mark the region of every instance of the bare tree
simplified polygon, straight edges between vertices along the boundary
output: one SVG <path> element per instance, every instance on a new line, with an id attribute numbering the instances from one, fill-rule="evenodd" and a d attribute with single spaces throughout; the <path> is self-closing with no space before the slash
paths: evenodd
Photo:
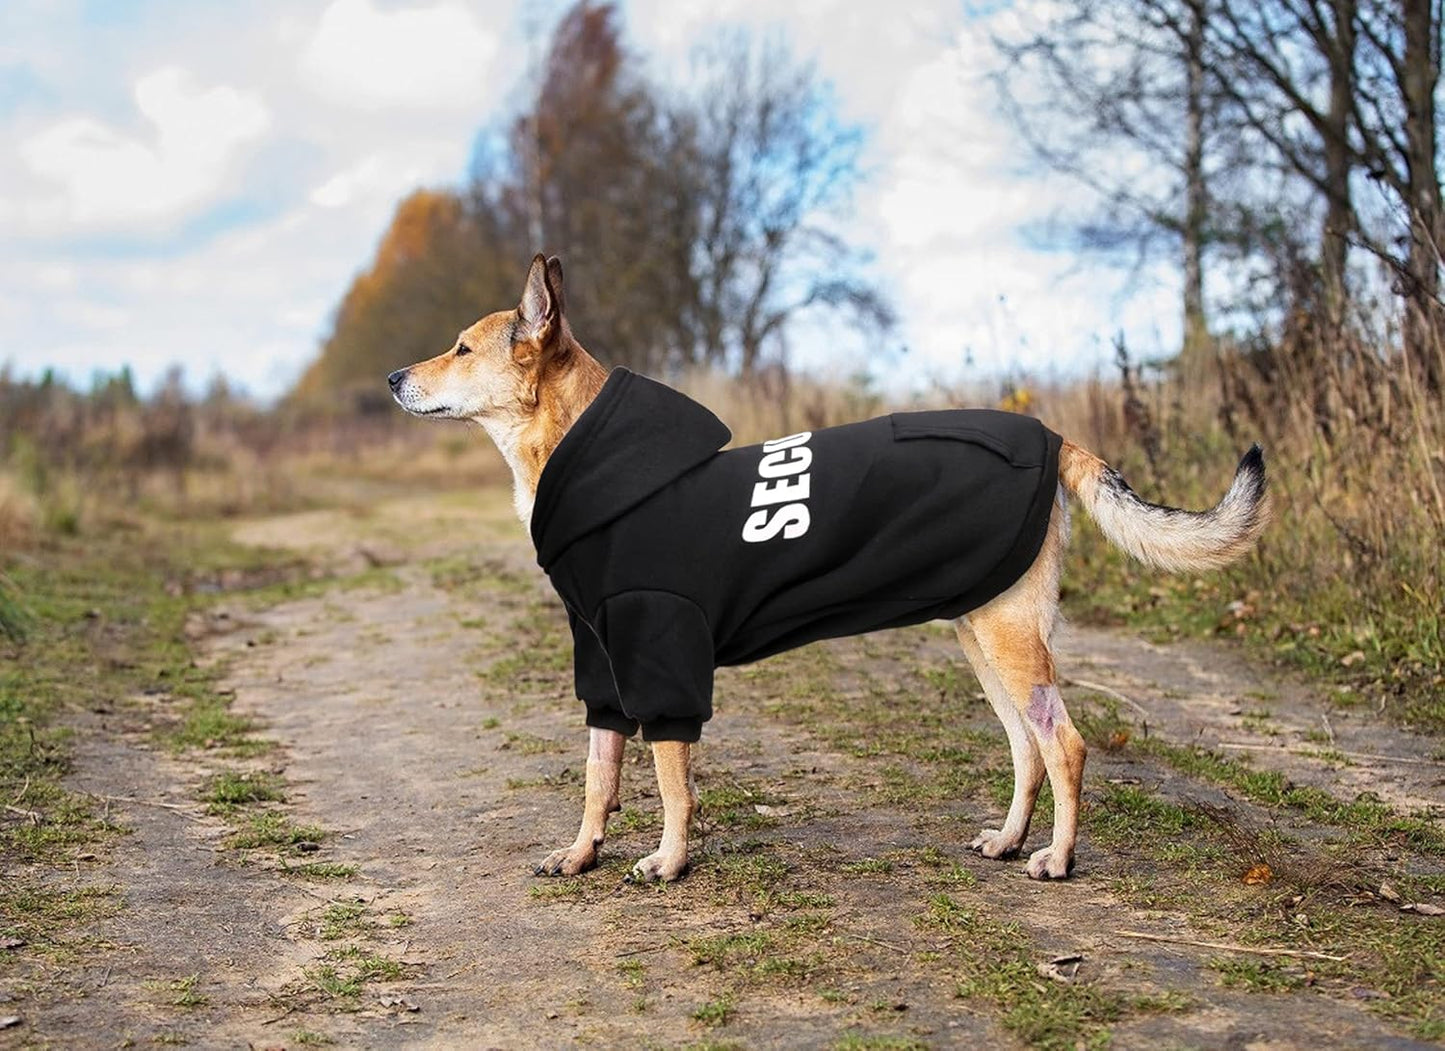
<path id="1" fill-rule="evenodd" d="M 840 121 L 831 93 L 810 65 L 797 63 L 776 39 L 760 42 L 738 31 L 697 55 L 694 87 L 679 103 L 696 165 L 697 240 L 691 261 L 696 284 L 695 329 L 699 359 L 732 363 L 745 374 L 755 372 L 768 357 L 783 360 L 790 323 L 810 310 L 842 311 L 862 327 L 880 334 L 893 324 L 893 314 L 879 292 L 861 274 L 862 255 L 843 236 L 840 226 L 859 176 L 860 129 Z"/>
<path id="2" fill-rule="evenodd" d="M 1208 73 L 1206 52 L 1207 0 L 1073 0 L 1019 38 L 997 41 L 1007 61 L 995 78 L 1006 111 L 1038 157 L 1050 167 L 1079 180 L 1096 192 L 1102 205 L 1078 224 L 1081 242 L 1086 248 L 1147 258 L 1162 244 L 1176 255 L 1183 275 L 1182 308 L 1185 362 L 1202 359 L 1210 344 L 1204 289 L 1206 256 L 1219 235 L 1210 218 L 1220 169 L 1232 167 L 1220 154 L 1218 88 Z"/>

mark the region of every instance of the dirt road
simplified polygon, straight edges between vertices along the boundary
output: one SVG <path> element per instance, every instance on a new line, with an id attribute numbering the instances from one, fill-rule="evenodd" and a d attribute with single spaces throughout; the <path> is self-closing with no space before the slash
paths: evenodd
<path id="1" fill-rule="evenodd" d="M 1386 728 L 1369 709 L 1334 706 L 1307 686 L 1261 673 L 1232 651 L 1190 644 L 1160 648 L 1119 633 L 1070 628 L 1061 645 L 1067 699 L 1092 743 L 1079 869 L 1068 883 L 1032 883 L 1018 862 L 990 863 L 964 851 L 974 831 L 1001 818 L 1008 791 L 1007 747 L 946 632 L 939 625 L 816 646 L 749 668 L 722 671 L 697 768 L 704 801 L 702 848 L 687 879 L 665 888 L 625 884 L 629 864 L 654 848 L 661 817 L 644 748 L 630 745 L 623 804 L 599 870 L 577 879 L 538 880 L 529 866 L 576 832 L 585 744 L 581 707 L 571 696 L 565 622 L 502 495 L 398 500 L 359 515 L 328 511 L 246 524 L 245 541 L 303 551 L 365 572 L 265 609 L 236 596 L 195 626 L 208 660 L 220 662 L 235 712 L 253 717 L 272 746 L 253 755 L 172 755 L 152 743 L 167 700 L 154 697 L 79 733 L 76 786 L 108 800 L 129 833 L 75 880 L 117 890 L 95 953 L 27 979 L 46 990 L 0 1043 L 93 1047 L 172 1042 L 208 1046 L 502 1047 L 570 1045 L 820 1047 L 1007 1046 L 1406 1047 L 1444 1033 L 1445 919 L 1402 909 L 1445 891 L 1439 829 L 1410 816 L 1442 802 L 1439 745 Z M 275 791 L 216 816 L 197 801 L 219 772 Z M 1048 836 L 1046 798 L 1029 846 Z"/>

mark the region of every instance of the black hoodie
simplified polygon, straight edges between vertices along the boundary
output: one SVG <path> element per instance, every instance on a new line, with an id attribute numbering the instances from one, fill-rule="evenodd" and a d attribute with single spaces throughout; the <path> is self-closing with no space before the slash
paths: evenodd
<path id="1" fill-rule="evenodd" d="M 1029 568 L 1043 542 L 1056 489 L 1059 437 L 1030 417 L 983 409 L 903 413 L 722 452 L 731 433 L 709 410 L 668 387 L 619 367 L 558 445 L 540 478 L 530 525 L 540 562 L 567 606 L 573 632 L 577 695 L 587 704 L 587 724 L 634 734 L 640 723 L 645 740 L 697 740 L 710 712 L 715 667 L 743 663 L 821 639 L 963 615 L 1005 591 Z"/>

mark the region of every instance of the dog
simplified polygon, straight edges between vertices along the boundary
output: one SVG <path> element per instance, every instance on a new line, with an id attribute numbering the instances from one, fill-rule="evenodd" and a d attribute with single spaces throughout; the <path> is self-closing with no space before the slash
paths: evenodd
<path id="1" fill-rule="evenodd" d="M 515 510 L 538 544 L 539 558 L 566 603 L 573 630 L 578 695 L 587 705 L 590 730 L 583 819 L 576 839 L 535 866 L 538 875 L 575 875 L 595 866 L 610 814 L 619 810 L 620 770 L 626 738 L 640 727 L 652 746 L 665 820 L 659 847 L 630 870 L 634 881 L 674 880 L 687 869 L 689 825 L 698 803 L 691 775 L 691 745 L 711 711 L 711 670 L 826 637 L 946 616 L 1008 738 L 1014 773 L 1013 798 L 1000 828 L 984 828 L 968 846 L 988 859 L 1016 858 L 1024 846 L 1038 793 L 1047 775 L 1055 798 L 1052 842 L 1029 856 L 1024 870 L 1033 878 L 1065 878 L 1073 867 L 1086 746 L 1060 698 L 1051 641 L 1072 498 L 1082 505 L 1109 540 L 1142 562 L 1170 571 L 1197 571 L 1226 565 L 1250 549 L 1269 521 L 1264 464 L 1257 444 L 1242 459 L 1227 493 L 1211 511 L 1193 512 L 1144 502 L 1106 462 L 1027 417 L 976 409 L 904 414 L 775 440 L 760 447 L 719 452 L 730 436 L 717 418 L 679 393 L 621 369 L 609 373 L 574 337 L 565 313 L 561 262 L 538 254 L 529 267 L 518 307 L 487 315 L 465 330 L 445 353 L 391 373 L 387 381 L 398 405 L 417 416 L 475 421 L 486 430 L 513 472 Z M 954 503 L 976 504 L 970 545 L 990 555 L 952 550 Z M 954 463 L 985 473 L 987 495 L 957 497 L 949 487 Z M 826 567 L 795 568 L 811 544 L 836 548 Z M 907 577 L 874 603 L 870 573 Z M 831 505 L 854 517 L 842 525 L 819 524 Z M 879 456 L 874 466 L 848 475 L 844 461 Z M 828 503 L 841 487 L 853 503 Z M 753 586 L 770 573 L 781 583 Z M 894 519 L 910 522 L 901 536 Z"/>

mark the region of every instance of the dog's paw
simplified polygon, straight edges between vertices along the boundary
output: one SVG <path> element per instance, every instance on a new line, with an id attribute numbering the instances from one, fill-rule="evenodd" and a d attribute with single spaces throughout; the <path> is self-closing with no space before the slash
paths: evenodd
<path id="1" fill-rule="evenodd" d="M 589 870 L 595 866 L 597 859 L 597 851 L 595 846 L 590 844 L 580 846 L 575 845 L 554 851 L 532 870 L 535 876 L 573 876 Z"/>
<path id="2" fill-rule="evenodd" d="M 1054 848 L 1050 846 L 1034 852 L 1030 857 L 1026 867 L 1026 872 L 1029 877 L 1035 879 L 1060 879 L 1067 878 L 1074 866 L 1073 854 L 1056 853 Z"/>
<path id="3" fill-rule="evenodd" d="M 687 871 L 687 858 L 685 854 L 674 856 L 657 852 L 639 860 L 634 866 L 627 877 L 629 881 L 638 883 L 655 882 L 669 882 L 680 878 Z"/>
<path id="4" fill-rule="evenodd" d="M 1002 860 L 1016 857 L 1022 848 L 1022 840 L 1014 837 L 1006 837 L 1001 830 L 984 829 L 969 843 L 969 849 L 978 852 L 985 858 Z"/>

